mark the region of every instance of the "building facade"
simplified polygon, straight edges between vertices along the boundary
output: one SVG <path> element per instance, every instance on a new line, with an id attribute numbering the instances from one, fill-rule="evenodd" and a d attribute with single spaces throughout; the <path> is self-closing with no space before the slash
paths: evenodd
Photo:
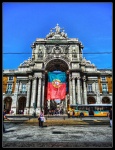
<path id="1" fill-rule="evenodd" d="M 83 57 L 83 46 L 81 42 L 76 38 L 68 38 L 67 33 L 65 33 L 63 29 L 62 30 L 57 23 L 56 27 L 51 29 L 49 34 L 44 38 L 37 38 L 35 42 L 31 45 L 32 51 L 32 57 L 26 60 L 20 64 L 17 70 L 3 70 L 3 107 L 8 110 L 8 112 L 12 110 L 14 114 L 19 114 L 21 110 L 25 114 L 33 114 L 35 111 L 37 115 L 43 109 L 46 115 L 48 109 L 50 109 L 51 101 L 47 99 L 47 88 L 48 78 L 47 76 L 48 72 L 59 71 L 66 72 L 67 78 L 67 88 L 65 100 L 61 100 L 63 106 L 64 112 L 67 112 L 67 104 L 86 104 L 95 103 L 97 104 L 108 103 L 112 104 L 112 70 L 108 69 L 97 69 L 95 65 L 90 62 Z"/>

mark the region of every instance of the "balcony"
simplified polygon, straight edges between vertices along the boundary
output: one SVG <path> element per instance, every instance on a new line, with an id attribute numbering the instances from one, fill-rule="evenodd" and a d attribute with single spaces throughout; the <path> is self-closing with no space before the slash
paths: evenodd
<path id="1" fill-rule="evenodd" d="M 110 93 L 107 91 L 102 91 L 102 94 L 106 95 Z"/>
<path id="2" fill-rule="evenodd" d="M 93 91 L 87 91 L 87 95 L 94 95 L 97 94 Z"/>
<path id="3" fill-rule="evenodd" d="M 6 91 L 5 94 L 12 94 L 12 91 Z"/>
<path id="4" fill-rule="evenodd" d="M 20 91 L 20 94 L 27 94 L 27 91 Z"/>

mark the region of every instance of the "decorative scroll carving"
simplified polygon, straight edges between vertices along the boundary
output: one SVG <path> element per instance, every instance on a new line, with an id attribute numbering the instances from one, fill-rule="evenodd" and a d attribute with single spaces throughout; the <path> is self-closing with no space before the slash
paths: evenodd
<path id="1" fill-rule="evenodd" d="M 61 52 L 61 48 L 60 47 L 56 45 L 54 48 L 53 53 L 58 54 L 62 53 Z"/>
<path id="2" fill-rule="evenodd" d="M 30 58 L 27 59 L 29 60 L 25 60 L 22 64 L 21 62 L 20 66 L 27 66 L 32 63 L 32 59 Z"/>
<path id="3" fill-rule="evenodd" d="M 49 54 L 51 53 L 51 47 L 47 45 L 46 47 L 45 45 L 46 49 L 46 53 Z"/>
<path id="4" fill-rule="evenodd" d="M 43 57 L 43 48 L 41 47 L 39 47 L 38 56 L 38 58 L 42 59 Z"/>

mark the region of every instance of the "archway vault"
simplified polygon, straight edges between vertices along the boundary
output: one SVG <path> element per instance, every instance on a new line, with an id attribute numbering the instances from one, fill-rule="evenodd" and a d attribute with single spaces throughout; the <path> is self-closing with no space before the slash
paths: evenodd
<path id="1" fill-rule="evenodd" d="M 67 68 L 69 68 L 67 63 L 63 60 L 59 59 L 54 59 L 50 61 L 49 61 L 46 66 L 45 70 L 49 71 L 53 71 L 57 70 L 65 72 L 69 69 Z"/>
<path id="2" fill-rule="evenodd" d="M 49 107 L 48 109 L 47 93 L 47 86 L 48 78 L 47 74 L 48 72 L 57 71 L 67 72 L 68 69 L 69 71 L 69 67 L 68 62 L 67 62 L 64 60 L 57 58 L 59 59 L 54 59 L 56 58 L 53 59 L 48 61 L 46 64 L 45 71 L 46 69 L 45 79 L 45 83 L 44 98 L 44 108 L 46 115 L 48 112 Z M 67 75 L 67 82 L 68 82 L 68 78 L 69 74 L 65 74 Z M 68 85 L 69 87 L 69 84 L 67 84 L 67 85 L 67 89 L 68 89 L 69 89 Z M 67 93 L 68 95 L 68 90 L 67 90 L 66 95 Z"/>
<path id="3" fill-rule="evenodd" d="M 9 113 L 11 109 L 12 102 L 12 98 L 10 97 L 5 97 L 4 102 L 4 109 L 6 109 L 6 113 Z"/>

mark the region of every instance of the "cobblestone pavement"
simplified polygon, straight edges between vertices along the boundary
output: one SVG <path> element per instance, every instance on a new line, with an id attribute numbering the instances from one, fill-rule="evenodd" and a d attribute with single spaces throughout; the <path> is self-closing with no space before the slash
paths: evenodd
<path id="1" fill-rule="evenodd" d="M 72 148 L 79 147 L 96 147 L 98 148 L 103 147 L 112 148 L 113 146 L 113 135 L 112 128 L 111 128 L 107 125 L 84 125 L 58 126 L 51 126 L 40 128 L 39 126 L 35 125 L 29 125 L 22 123 L 5 123 L 6 133 L 3 133 L 2 147 L 5 148 L 15 148 L 22 147 L 35 148 L 40 147 L 45 148 L 49 147 L 54 148 L 59 147 L 57 148 L 62 148 L 67 147 L 65 148 L 74 147 Z"/>

